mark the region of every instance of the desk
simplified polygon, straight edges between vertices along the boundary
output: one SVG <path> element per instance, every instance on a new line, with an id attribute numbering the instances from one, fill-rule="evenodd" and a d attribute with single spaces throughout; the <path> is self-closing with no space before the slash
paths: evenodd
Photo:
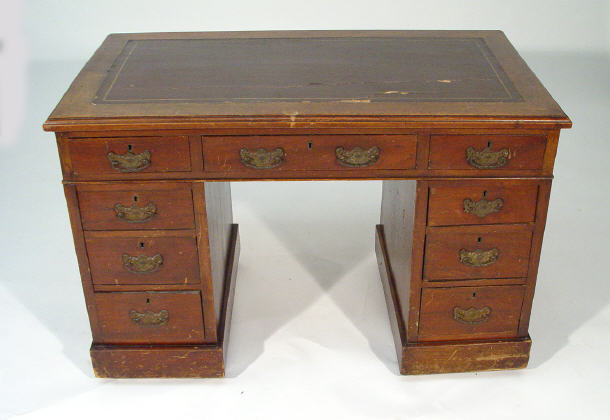
<path id="1" fill-rule="evenodd" d="M 401 373 L 412 374 L 519 368 L 527 366 L 531 344 L 528 329 L 560 129 L 572 124 L 500 31 L 335 31 L 323 32 L 154 33 L 110 35 L 86 65 L 43 126 L 56 134 L 67 202 L 92 334 L 91 359 L 97 377 L 214 377 L 223 375 L 239 252 L 238 229 L 232 218 L 230 181 L 371 179 L 384 180 L 380 223 L 376 228 L 375 246 Z"/>

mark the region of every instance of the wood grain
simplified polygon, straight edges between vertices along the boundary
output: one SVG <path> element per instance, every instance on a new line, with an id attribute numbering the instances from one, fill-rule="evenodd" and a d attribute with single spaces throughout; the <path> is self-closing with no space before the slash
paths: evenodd
<path id="1" fill-rule="evenodd" d="M 488 147 L 493 151 L 508 149 L 510 153 L 506 164 L 495 171 L 516 170 L 542 170 L 546 143 L 546 138 L 541 136 L 493 135 L 439 135 L 431 136 L 428 169 L 478 170 L 466 161 L 466 150 L 470 147 L 477 151 L 482 151 Z M 488 169 L 477 169 L 482 172 L 489 171 Z"/>
<path id="2" fill-rule="evenodd" d="M 521 286 L 483 286 L 481 287 L 462 287 L 423 289 L 422 293 L 419 326 L 419 340 L 426 341 L 467 339 L 482 339 L 489 338 L 494 339 L 512 337 L 516 337 L 525 288 Z M 454 317 L 454 308 L 459 308 L 465 310 L 472 308 L 479 310 L 483 308 L 489 308 L 490 312 L 486 320 L 476 324 L 468 324 L 457 321 Z"/>
<path id="3" fill-rule="evenodd" d="M 528 225 L 491 225 L 493 226 L 451 227 L 441 227 L 429 228 L 426 240 L 426 246 L 424 268 L 424 277 L 429 280 L 458 279 L 522 277 L 527 276 L 532 235 Z M 496 262 L 482 267 L 467 265 L 459 261 L 459 254 L 462 249 L 473 251 L 479 249 L 484 251 L 496 249 L 500 252 Z"/>
<path id="4" fill-rule="evenodd" d="M 444 184 L 440 183 L 430 183 L 428 222 L 428 226 L 489 224 L 512 223 L 529 223 L 534 221 L 538 189 L 537 184 L 526 181 L 519 183 L 508 183 L 504 181 L 489 181 L 479 182 L 471 180 L 465 182 Z M 503 204 L 500 210 L 481 217 L 472 212 L 465 212 L 464 202 L 466 199 L 476 202 L 481 200 L 492 201 L 501 199 Z"/>
<path id="5" fill-rule="evenodd" d="M 99 184 L 78 185 L 77 190 L 82 218 L 83 228 L 87 230 L 182 229 L 194 229 L 194 219 L 192 193 L 190 185 L 186 183 L 129 183 L 113 184 L 105 183 Z M 155 205 L 156 209 L 154 216 L 145 222 L 132 223 L 116 216 L 115 205 L 120 204 L 127 207 L 135 206 L 144 207 L 151 203 Z"/>
<path id="6" fill-rule="evenodd" d="M 204 335 L 200 292 L 129 292 L 127 293 L 95 293 L 96 309 L 100 326 L 101 336 L 97 343 L 122 344 L 165 344 L 202 343 Z M 168 314 L 168 321 L 161 325 L 144 325 L 133 322 L 130 316 L 131 311 L 142 313 L 149 311 L 156 313 L 165 310 Z"/>
<path id="7" fill-rule="evenodd" d="M 197 257 L 197 246 L 194 234 L 190 231 L 131 231 L 113 233 L 109 235 L 105 232 L 86 232 L 85 235 L 93 284 L 192 284 L 200 282 Z M 143 255 L 149 257 L 160 255 L 163 259 L 162 264 L 157 271 L 144 273 L 132 273 L 124 268 L 123 259 L 124 254 L 131 256 L 138 256 Z"/>

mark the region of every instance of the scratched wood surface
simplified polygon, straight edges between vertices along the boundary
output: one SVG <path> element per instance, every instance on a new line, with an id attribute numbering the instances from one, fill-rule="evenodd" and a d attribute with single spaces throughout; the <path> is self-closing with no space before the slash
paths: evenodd
<path id="1" fill-rule="evenodd" d="M 56 131 L 112 124 L 135 123 L 152 127 L 172 122 L 217 123 L 228 118 L 233 122 L 288 125 L 295 122 L 324 121 L 327 117 L 358 116 L 368 120 L 372 116 L 388 120 L 418 117 L 446 120 L 456 117 L 479 122 L 482 116 L 494 116 L 502 120 L 544 121 L 562 126 L 569 125 L 569 120 L 511 45 L 501 31 L 288 31 L 284 32 L 240 32 L 113 34 L 108 37 L 86 65 L 46 123 L 44 128 Z"/>

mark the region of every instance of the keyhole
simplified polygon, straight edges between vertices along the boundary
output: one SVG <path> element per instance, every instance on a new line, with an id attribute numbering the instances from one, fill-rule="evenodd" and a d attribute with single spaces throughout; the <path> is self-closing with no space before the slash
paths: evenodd
<path id="1" fill-rule="evenodd" d="M 127 148 L 129 149 L 127 150 L 131 152 L 132 150 L 132 145 L 130 144 L 128 144 Z"/>
<path id="2" fill-rule="evenodd" d="M 137 196 L 133 196 L 133 201 L 136 202 L 138 201 L 138 197 Z"/>
<path id="3" fill-rule="evenodd" d="M 476 296 L 476 292 L 473 292 L 472 297 L 475 298 Z"/>
<path id="4" fill-rule="evenodd" d="M 150 303 L 150 299 L 148 298 L 146 298 L 146 304 L 149 304 Z"/>
<path id="5" fill-rule="evenodd" d="M 143 249 L 144 247 L 144 242 L 140 242 L 139 245 L 139 247 Z"/>
<path id="6" fill-rule="evenodd" d="M 490 140 L 487 144 L 487 148 L 490 148 L 492 143 Z"/>
<path id="7" fill-rule="evenodd" d="M 477 239 L 477 243 L 478 241 L 479 243 L 482 241 L 482 237 L 478 237 Z"/>
<path id="8" fill-rule="evenodd" d="M 308 142 L 308 149 L 311 150 L 313 146 L 312 142 Z"/>
<path id="9" fill-rule="evenodd" d="M 484 190 L 483 193 L 483 197 L 486 197 L 487 193 L 487 190 Z"/>

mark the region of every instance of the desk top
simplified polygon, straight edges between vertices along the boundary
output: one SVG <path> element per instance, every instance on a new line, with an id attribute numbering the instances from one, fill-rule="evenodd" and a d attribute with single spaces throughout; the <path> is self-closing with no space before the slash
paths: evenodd
<path id="1" fill-rule="evenodd" d="M 169 124 L 201 124 L 233 121 L 251 124 L 313 124 L 339 118 L 347 122 L 412 121 L 433 122 L 454 120 L 479 122 L 545 123 L 567 128 L 570 121 L 500 31 L 292 31 L 275 32 L 113 34 L 108 37 L 80 73 L 45 124 L 45 129 L 55 131 L 102 128 L 109 125 L 157 128 Z"/>

